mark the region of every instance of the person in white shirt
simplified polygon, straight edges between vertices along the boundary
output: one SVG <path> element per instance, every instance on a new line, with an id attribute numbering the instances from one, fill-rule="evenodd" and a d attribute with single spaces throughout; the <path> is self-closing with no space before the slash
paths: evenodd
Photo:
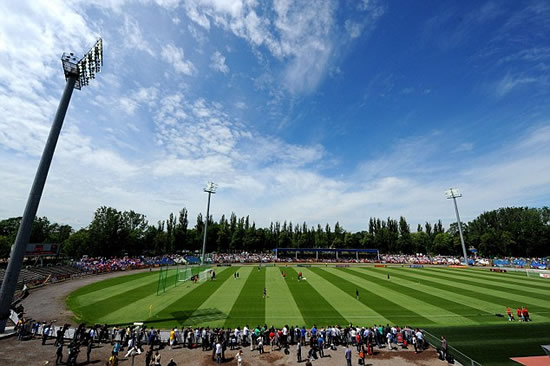
<path id="1" fill-rule="evenodd" d="M 387 340 L 388 349 L 389 349 L 393 350 L 392 343 L 391 345 L 392 340 L 392 336 L 391 332 L 388 332 L 386 336 Z"/>
<path id="2" fill-rule="evenodd" d="M 221 364 L 222 360 L 221 358 L 222 354 L 222 347 L 219 341 L 216 344 L 215 348 L 216 358 L 216 362 L 219 364 Z"/>
<path id="3" fill-rule="evenodd" d="M 242 366 L 243 362 L 243 352 L 244 351 L 240 350 L 239 351 L 236 355 L 235 357 L 237 361 L 237 365 L 240 366 Z"/>

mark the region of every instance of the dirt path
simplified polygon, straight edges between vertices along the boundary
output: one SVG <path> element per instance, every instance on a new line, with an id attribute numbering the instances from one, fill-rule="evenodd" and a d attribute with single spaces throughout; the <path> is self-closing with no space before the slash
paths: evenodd
<path id="1" fill-rule="evenodd" d="M 43 347 L 40 340 L 19 341 L 14 337 L 0 340 L 0 365 L 27 366 L 54 365 L 56 349 L 53 344 L 53 340 L 49 340 Z M 366 364 L 374 366 L 405 366 L 409 365 L 428 366 L 440 366 L 447 363 L 438 360 L 434 350 L 427 350 L 418 354 L 411 350 L 387 351 L 382 350 L 367 359 Z M 160 353 L 162 360 L 162 365 L 166 365 L 172 357 L 178 366 L 212 366 L 216 365 L 211 356 L 211 351 L 204 352 L 200 349 L 176 348 L 172 350 L 165 348 Z M 252 352 L 247 348 L 243 349 L 244 366 L 277 365 L 277 366 L 290 365 L 295 366 L 299 365 L 303 366 L 306 362 L 296 363 L 295 347 L 293 345 L 289 356 L 277 350 L 259 355 L 257 351 Z M 325 350 L 325 357 L 311 361 L 316 366 L 322 366 L 345 365 L 344 348 L 338 347 L 337 351 Z M 105 365 L 112 349 L 111 344 L 103 344 L 93 348 L 90 359 L 90 364 L 101 366 Z M 235 357 L 237 350 L 227 350 L 224 365 L 236 365 Z M 80 364 L 86 364 L 86 349 L 83 347 L 76 361 Z M 124 358 L 125 350 L 120 355 L 120 366 L 132 365 L 131 359 Z M 145 365 L 144 353 L 135 357 L 135 365 Z M 357 352 L 352 348 L 353 354 L 352 365 L 358 365 Z M 67 350 L 65 346 L 63 361 L 66 361 Z M 308 347 L 303 350 L 307 351 Z"/>

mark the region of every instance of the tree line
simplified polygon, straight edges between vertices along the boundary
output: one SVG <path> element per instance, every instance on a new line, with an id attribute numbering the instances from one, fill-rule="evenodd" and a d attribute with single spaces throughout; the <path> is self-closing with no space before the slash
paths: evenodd
<path id="1" fill-rule="evenodd" d="M 248 217 L 238 217 L 233 213 L 228 217 L 222 215 L 219 221 L 214 221 L 211 215 L 208 219 L 207 251 L 227 252 L 232 251 L 266 251 L 277 247 L 292 248 L 366 248 L 379 249 L 381 253 L 462 255 L 458 226 L 455 222 L 446 230 L 440 221 L 417 226 L 416 231 L 412 231 L 405 218 L 394 219 L 369 218 L 366 230 L 353 233 L 345 230 L 339 223 L 313 226 L 309 226 L 305 223 L 273 222 L 267 227 L 259 227 Z M 91 222 L 87 227 L 75 231 L 69 226 L 50 222 L 47 217 L 35 218 L 30 243 L 62 243 L 62 254 L 74 258 L 79 258 L 85 254 L 90 256 L 153 255 L 198 250 L 202 248 L 205 220 L 201 213 L 197 216 L 194 226 L 189 226 L 188 211 L 184 208 L 176 214 L 171 213 L 167 219 L 150 225 L 145 215 L 131 211 L 120 211 L 114 208 L 104 206 L 97 209 Z M 462 224 L 466 245 L 477 249 L 481 256 L 520 256 L 537 257 L 550 255 L 550 208 L 509 207 L 483 213 L 470 222 Z M 8 258 L 11 245 L 14 241 L 21 218 L 11 218 L 0 221 L 0 258 Z"/>

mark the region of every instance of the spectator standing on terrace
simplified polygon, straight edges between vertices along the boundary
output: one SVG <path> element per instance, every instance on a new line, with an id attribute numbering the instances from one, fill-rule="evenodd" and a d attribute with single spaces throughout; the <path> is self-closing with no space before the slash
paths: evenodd
<path id="1" fill-rule="evenodd" d="M 447 357 L 447 341 L 445 337 L 446 336 L 441 336 L 441 340 L 442 356 L 442 357 L 444 361 Z"/>
<path id="2" fill-rule="evenodd" d="M 63 343 L 59 343 L 57 346 L 56 353 L 56 365 L 64 363 L 62 362 L 63 354 Z"/>
<path id="3" fill-rule="evenodd" d="M 301 348 L 301 344 L 299 341 L 297 344 L 297 361 L 298 363 L 302 362 L 302 355 Z"/>
<path id="4" fill-rule="evenodd" d="M 169 337 L 169 343 L 170 349 L 172 349 L 175 341 L 175 331 L 173 328 L 170 332 Z"/>
<path id="5" fill-rule="evenodd" d="M 235 357 L 237 361 L 237 366 L 242 366 L 243 362 L 243 352 L 244 351 L 240 350 L 239 351 L 236 355 Z"/>
<path id="6" fill-rule="evenodd" d="M 215 346 L 216 363 L 221 364 L 222 360 L 222 346 L 220 342 L 218 341 Z"/>
<path id="7" fill-rule="evenodd" d="M 47 326 L 45 322 L 43 322 L 42 327 L 42 345 L 45 345 L 46 341 L 51 330 L 51 324 Z"/>
<path id="8" fill-rule="evenodd" d="M 153 358 L 153 365 L 156 366 L 161 366 L 161 356 L 157 350 Z"/>
<path id="9" fill-rule="evenodd" d="M 90 363 L 90 357 L 93 346 L 93 339 L 91 339 L 88 341 L 86 353 L 87 359 L 87 363 Z"/>
<path id="10" fill-rule="evenodd" d="M 345 353 L 346 365 L 348 366 L 352 366 L 352 352 L 349 347 L 350 346 L 346 346 Z"/>

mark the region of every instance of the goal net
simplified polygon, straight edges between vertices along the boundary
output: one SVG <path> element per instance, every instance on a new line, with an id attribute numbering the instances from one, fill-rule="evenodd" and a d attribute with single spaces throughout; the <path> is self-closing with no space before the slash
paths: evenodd
<path id="1" fill-rule="evenodd" d="M 526 273 L 528 277 L 543 278 L 545 278 L 550 279 L 550 270 L 530 269 L 526 269 Z"/>
<path id="2" fill-rule="evenodd" d="M 177 277 L 177 281 L 181 281 L 179 282 L 190 280 L 193 275 L 193 273 L 192 268 L 185 266 L 186 267 L 178 268 Z"/>
<path id="3" fill-rule="evenodd" d="M 208 270 L 201 271 L 199 274 L 199 281 L 204 281 L 210 279 L 211 274 L 212 270 L 208 269 Z"/>

